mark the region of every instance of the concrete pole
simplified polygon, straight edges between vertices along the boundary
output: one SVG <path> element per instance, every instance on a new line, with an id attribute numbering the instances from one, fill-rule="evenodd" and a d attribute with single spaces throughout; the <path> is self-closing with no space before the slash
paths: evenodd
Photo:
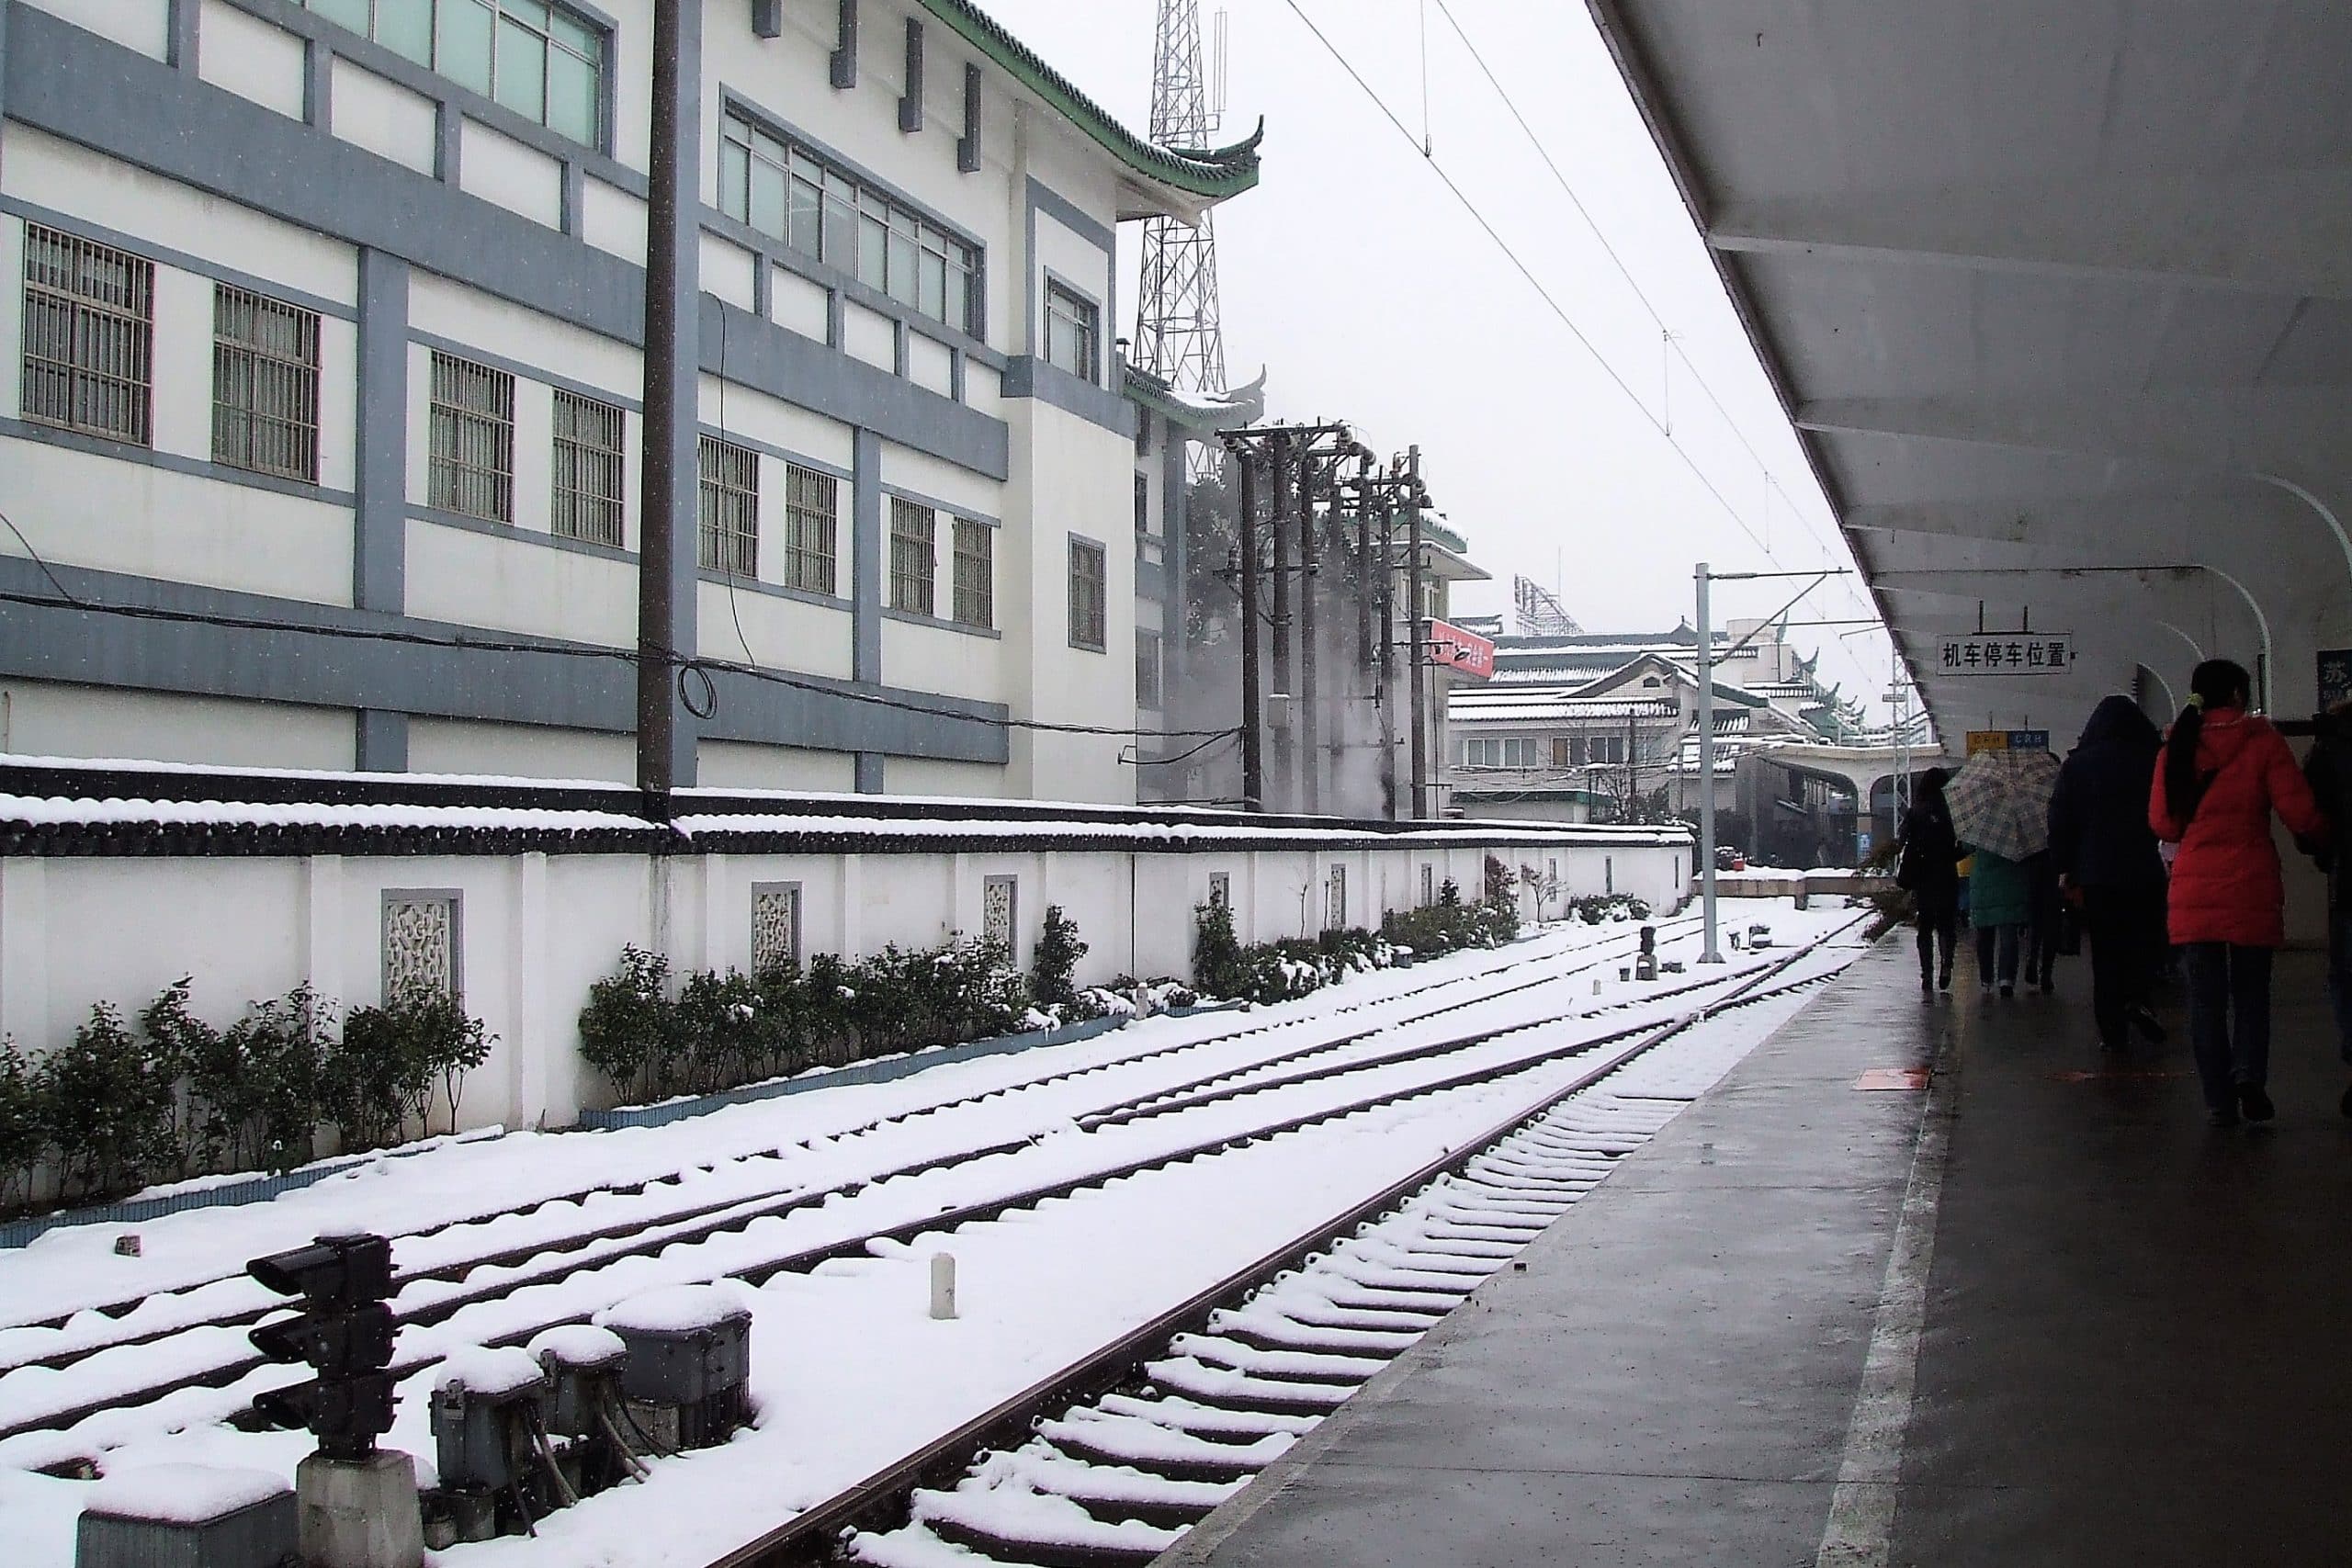
<path id="1" fill-rule="evenodd" d="M 653 8 L 651 116 L 642 360 L 644 413 L 641 477 L 637 689 L 637 779 L 652 815 L 666 819 L 673 787 L 692 781 L 692 767 L 679 764 L 695 739 L 679 723 L 677 649 L 678 599 L 696 592 L 696 572 L 691 553 L 680 570 L 680 541 L 690 553 L 695 535 L 679 514 L 696 476 L 697 426 L 690 412 L 697 389 L 690 343 L 679 319 L 680 284 L 698 267 L 699 228 L 684 220 L 681 207 L 694 198 L 684 152 L 694 145 L 700 80 L 683 83 L 682 58 L 699 35 L 700 5 L 689 18 L 683 0 L 660 0 Z"/>
<path id="2" fill-rule="evenodd" d="M 1395 614 L 1394 504 L 1392 493 L 1384 486 L 1379 499 L 1379 633 L 1376 650 L 1382 745 L 1381 773 L 1385 819 L 1398 819 L 1399 795 L 1396 775 L 1396 705 L 1394 678 L 1396 625 Z"/>
<path id="3" fill-rule="evenodd" d="M 1710 581 L 1708 565 L 1702 561 L 1695 567 L 1697 639 L 1697 761 L 1700 797 L 1700 834 L 1699 850 L 1702 900 L 1702 951 L 1698 962 L 1717 964 L 1724 962 L 1718 945 L 1715 849 L 1715 794 L 1713 766 L 1712 668 L 1713 664 L 1709 596 Z"/>
<path id="4" fill-rule="evenodd" d="M 1425 820 L 1428 815 L 1428 733 L 1424 669 L 1428 635 L 1425 614 L 1424 583 L 1423 499 L 1419 484 L 1419 451 L 1417 445 L 1408 448 L 1408 474 L 1412 485 L 1408 496 L 1409 515 L 1408 608 L 1411 637 L 1407 665 L 1409 686 L 1411 808 L 1413 820 Z"/>
<path id="5" fill-rule="evenodd" d="M 1246 810 L 1264 810 L 1261 739 L 1263 704 L 1260 654 L 1259 592 L 1261 564 L 1256 529 L 1258 462 L 1254 450 L 1243 449 L 1232 453 L 1238 483 L 1238 523 L 1241 660 L 1241 731 L 1242 792 Z"/>
<path id="6" fill-rule="evenodd" d="M 1299 739 L 1297 752 L 1302 770 L 1300 804 L 1308 814 L 1319 813 L 1322 804 L 1319 617 L 1320 580 L 1319 524 L 1317 504 L 1319 486 L 1316 459 L 1309 451 L 1300 450 L 1297 518 L 1300 568 L 1299 597 L 1300 615 L 1299 655 L 1302 668 L 1298 691 Z"/>
<path id="7" fill-rule="evenodd" d="M 1295 809 L 1295 701 L 1297 689 L 1291 622 L 1292 608 L 1291 460 L 1290 435 L 1278 429 L 1272 436 L 1272 652 L 1274 689 L 1285 707 L 1273 729 L 1272 807 L 1284 812 Z"/>

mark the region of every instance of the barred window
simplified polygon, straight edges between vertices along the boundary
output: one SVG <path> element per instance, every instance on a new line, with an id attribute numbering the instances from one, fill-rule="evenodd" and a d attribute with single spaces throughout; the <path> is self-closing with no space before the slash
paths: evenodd
<path id="1" fill-rule="evenodd" d="M 758 502 L 758 457 L 754 451 L 706 435 L 699 441 L 699 484 L 700 561 L 701 569 L 750 578 L 757 576 Z"/>
<path id="2" fill-rule="evenodd" d="M 318 475 L 318 391 L 320 317 L 315 313 L 240 288 L 216 284 L 212 438 L 213 460 L 228 466 L 312 482 Z"/>
<path id="3" fill-rule="evenodd" d="M 839 481 L 835 477 L 793 464 L 786 468 L 787 526 L 786 576 L 787 586 L 829 596 L 836 593 L 837 568 L 836 534 Z"/>
<path id="4" fill-rule="evenodd" d="M 35 224 L 26 225 L 21 408 L 26 419 L 142 445 L 152 442 L 153 264 L 120 250 Z"/>
<path id="5" fill-rule="evenodd" d="M 719 205 L 729 216 L 933 319 L 976 337 L 979 251 L 802 144 L 773 132 L 732 110 L 722 118 L 718 152 Z"/>
<path id="6" fill-rule="evenodd" d="M 1100 312 L 1096 304 L 1050 278 L 1046 284 L 1046 352 L 1049 363 L 1089 382 L 1098 381 Z"/>
<path id="7" fill-rule="evenodd" d="M 551 531 L 557 536 L 619 547 L 624 543 L 623 472 L 624 412 L 620 408 L 559 389 L 554 395 L 553 417 Z"/>
<path id="8" fill-rule="evenodd" d="M 935 614 L 935 513 L 932 508 L 899 497 L 892 497 L 890 605 L 895 610 L 930 616 Z"/>
<path id="9" fill-rule="evenodd" d="M 599 146 L 603 77 L 605 68 L 605 31 L 549 0 L 302 0 L 309 9 L 578 142 Z"/>
<path id="10" fill-rule="evenodd" d="M 1069 542 L 1069 640 L 1072 646 L 1102 652 L 1106 649 L 1107 587 L 1107 564 L 1104 547 L 1099 543 L 1072 536 Z"/>
<path id="11" fill-rule="evenodd" d="M 436 351 L 432 355 L 428 445 L 428 503 L 436 508 L 493 521 L 513 521 L 514 378 L 511 374 Z"/>
<path id="12" fill-rule="evenodd" d="M 982 628 L 993 627 L 993 535 L 989 525 L 975 520 L 960 518 L 954 521 L 953 536 L 954 558 L 953 617 L 957 624 Z"/>

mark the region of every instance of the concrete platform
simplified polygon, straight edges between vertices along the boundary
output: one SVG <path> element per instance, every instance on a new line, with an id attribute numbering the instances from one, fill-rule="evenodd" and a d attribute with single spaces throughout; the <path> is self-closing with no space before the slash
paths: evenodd
<path id="1" fill-rule="evenodd" d="M 2059 996 L 1980 1001 L 1962 959 L 1960 992 L 1923 1006 L 1907 942 L 1889 941 L 1863 960 L 1528 1250 L 1525 1271 L 1500 1275 L 1161 1562 L 1238 1568 L 1507 1568 L 1634 1564 L 2352 1562 L 2343 1472 L 2352 1430 L 2352 1137 L 2315 954 L 2281 955 L 2272 1084 L 2280 1120 L 2265 1129 L 2207 1129 L 2177 1012 L 2171 1043 L 2103 1068 L 2089 1025 L 2086 965 L 2063 964 Z M 1932 1093 L 1856 1090 L 1865 1069 L 1941 1063 Z"/>

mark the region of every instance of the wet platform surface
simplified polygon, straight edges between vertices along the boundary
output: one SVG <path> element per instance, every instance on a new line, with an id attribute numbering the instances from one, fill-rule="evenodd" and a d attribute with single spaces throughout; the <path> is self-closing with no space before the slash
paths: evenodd
<path id="1" fill-rule="evenodd" d="M 1877 947 L 1534 1245 L 1278 1465 L 1160 1561 L 1235 1568 L 1518 1568 L 1531 1564 L 2352 1563 L 2352 1134 L 2316 954 L 2280 955 L 2269 1128 L 2208 1129 L 2176 1006 L 2170 1043 L 2103 1063 L 2089 1028 L 2086 964 L 2062 962 L 2058 996 L 1980 1000 L 1963 957 L 1958 991 L 1923 1005 L 1906 935 Z M 1864 1073 L 1940 1062 L 1932 1137 L 1904 1255 L 1926 1262 L 1915 1358 L 1881 1304 L 1930 1095 L 1856 1089 Z M 1885 1421 L 1890 1364 L 1909 1404 Z M 1875 1455 L 1893 1484 L 1865 1485 Z"/>

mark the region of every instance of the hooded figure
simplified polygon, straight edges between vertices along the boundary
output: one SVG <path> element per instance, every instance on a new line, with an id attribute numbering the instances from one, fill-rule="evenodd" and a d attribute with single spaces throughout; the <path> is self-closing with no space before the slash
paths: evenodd
<path id="1" fill-rule="evenodd" d="M 2048 815 L 2052 862 L 2067 896 L 2079 898 L 2091 951 L 2095 1021 L 2102 1049 L 2123 1049 L 2132 1025 L 2159 1042 L 2165 1033 L 2147 1003 L 2165 947 L 2165 870 L 2145 811 L 2163 740 L 2155 726 L 2129 697 L 2112 694 L 2100 702 L 2061 769 Z"/>

